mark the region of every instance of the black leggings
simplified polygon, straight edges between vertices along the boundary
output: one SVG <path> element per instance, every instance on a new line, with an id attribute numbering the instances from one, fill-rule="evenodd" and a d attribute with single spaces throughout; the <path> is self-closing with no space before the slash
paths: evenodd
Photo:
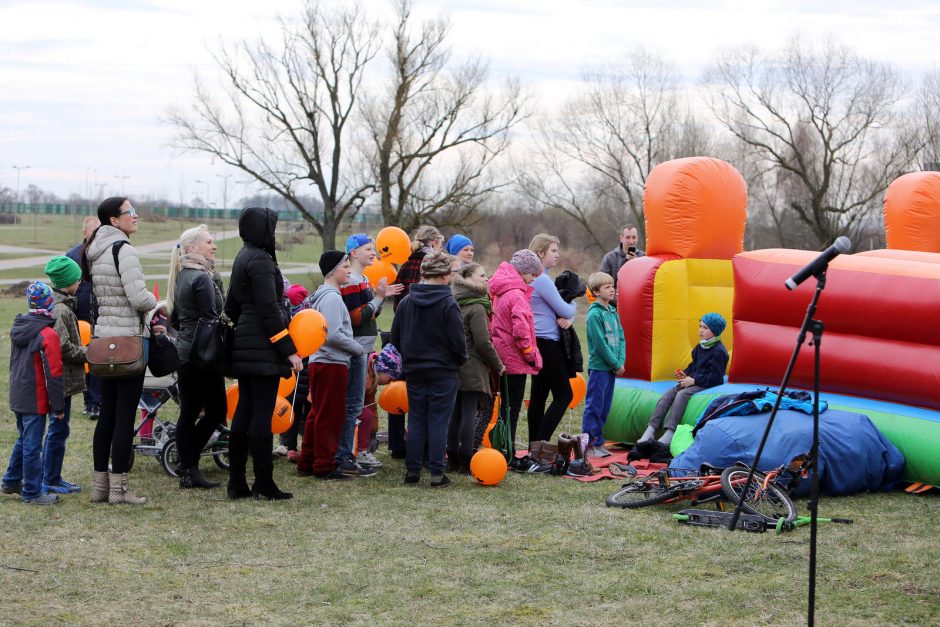
<path id="1" fill-rule="evenodd" d="M 198 464 L 199 455 L 218 425 L 224 421 L 226 412 L 226 401 L 224 376 L 200 369 L 187 362 L 179 370 L 178 384 L 180 399 L 179 419 L 176 430 L 176 440 L 181 468 L 190 468 Z M 199 414 L 204 410 L 203 416 L 199 420 Z"/>
<path id="2" fill-rule="evenodd" d="M 507 374 L 508 392 L 508 403 L 512 440 L 516 442 L 516 433 L 518 420 L 525 393 L 527 375 L 523 374 Z"/>
<path id="3" fill-rule="evenodd" d="M 279 382 L 279 376 L 245 376 L 238 379 L 239 398 L 231 427 L 232 432 L 248 434 L 255 436 L 272 436 L 271 428 L 272 416 L 276 401 Z"/>
<path id="4" fill-rule="evenodd" d="M 564 416 L 573 397 L 567 367 L 567 359 L 561 341 L 542 338 L 537 338 L 537 345 L 543 360 L 542 370 L 532 377 L 531 395 L 528 413 L 529 441 L 551 441 L 554 432 Z M 546 410 L 545 406 L 550 392 L 553 400 Z"/>
<path id="5" fill-rule="evenodd" d="M 109 457 L 111 462 L 111 472 L 121 474 L 129 471 L 136 415 L 144 381 L 144 373 L 131 378 L 121 379 L 101 379 L 101 402 L 100 413 L 93 436 L 93 462 L 95 472 L 108 472 Z"/>

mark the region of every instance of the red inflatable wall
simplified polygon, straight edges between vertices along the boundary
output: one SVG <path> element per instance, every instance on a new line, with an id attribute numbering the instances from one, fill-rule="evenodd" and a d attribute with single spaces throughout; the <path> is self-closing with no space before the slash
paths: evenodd
<path id="1" fill-rule="evenodd" d="M 940 264 L 872 255 L 842 256 L 832 262 L 816 317 L 826 324 L 822 343 L 821 384 L 822 390 L 940 409 Z M 818 253 L 807 251 L 777 249 L 746 252 L 733 259 L 735 287 L 734 324 L 735 349 L 728 380 L 779 385 L 795 345 L 798 331 L 817 281 L 810 279 L 792 293 L 784 288 L 784 281 Z M 813 379 L 813 348 L 807 344 L 802 350 L 790 383 L 796 387 L 811 388 Z"/>

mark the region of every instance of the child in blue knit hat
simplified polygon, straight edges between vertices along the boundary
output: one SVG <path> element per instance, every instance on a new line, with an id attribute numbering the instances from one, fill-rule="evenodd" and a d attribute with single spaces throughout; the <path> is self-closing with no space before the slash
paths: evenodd
<path id="1" fill-rule="evenodd" d="M 730 356 L 719 337 L 726 327 L 726 320 L 719 313 L 706 313 L 700 320 L 699 331 L 700 343 L 692 350 L 692 362 L 682 371 L 677 371 L 678 384 L 665 393 L 658 402 L 649 420 L 648 427 L 638 442 L 645 442 L 652 439 L 665 418 L 664 433 L 659 439 L 660 443 L 668 446 L 671 442 L 675 429 L 681 420 L 691 396 L 700 391 L 722 384 Z"/>

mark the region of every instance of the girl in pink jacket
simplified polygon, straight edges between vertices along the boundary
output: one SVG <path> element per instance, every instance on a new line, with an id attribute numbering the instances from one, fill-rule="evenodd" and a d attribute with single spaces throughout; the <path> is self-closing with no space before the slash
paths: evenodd
<path id="1" fill-rule="evenodd" d="M 529 285 L 544 269 L 536 254 L 526 248 L 515 253 L 510 261 L 501 263 L 489 282 L 493 311 L 490 327 L 493 344 L 506 369 L 509 398 L 502 401 L 509 403 L 512 438 L 515 442 L 516 428 L 525 390 L 526 376 L 538 373 L 542 367 L 542 359 L 537 347 L 533 314 L 530 303 L 532 289 Z"/>

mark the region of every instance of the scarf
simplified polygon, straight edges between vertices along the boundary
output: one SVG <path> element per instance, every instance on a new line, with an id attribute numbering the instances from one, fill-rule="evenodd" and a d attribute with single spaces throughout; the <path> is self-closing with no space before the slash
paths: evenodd
<path id="1" fill-rule="evenodd" d="M 476 304 L 483 305 L 488 315 L 492 313 L 492 302 L 490 298 L 485 296 L 478 297 L 474 297 L 462 299 L 457 301 L 460 306 Z"/>
<path id="2" fill-rule="evenodd" d="M 702 340 L 698 343 L 703 349 L 707 350 L 711 348 L 721 341 L 720 336 L 716 336 L 707 340 Z"/>
<path id="3" fill-rule="evenodd" d="M 180 256 L 181 267 L 185 268 L 201 270 L 214 277 L 214 261 L 203 256 L 193 253 L 186 253 Z"/>

